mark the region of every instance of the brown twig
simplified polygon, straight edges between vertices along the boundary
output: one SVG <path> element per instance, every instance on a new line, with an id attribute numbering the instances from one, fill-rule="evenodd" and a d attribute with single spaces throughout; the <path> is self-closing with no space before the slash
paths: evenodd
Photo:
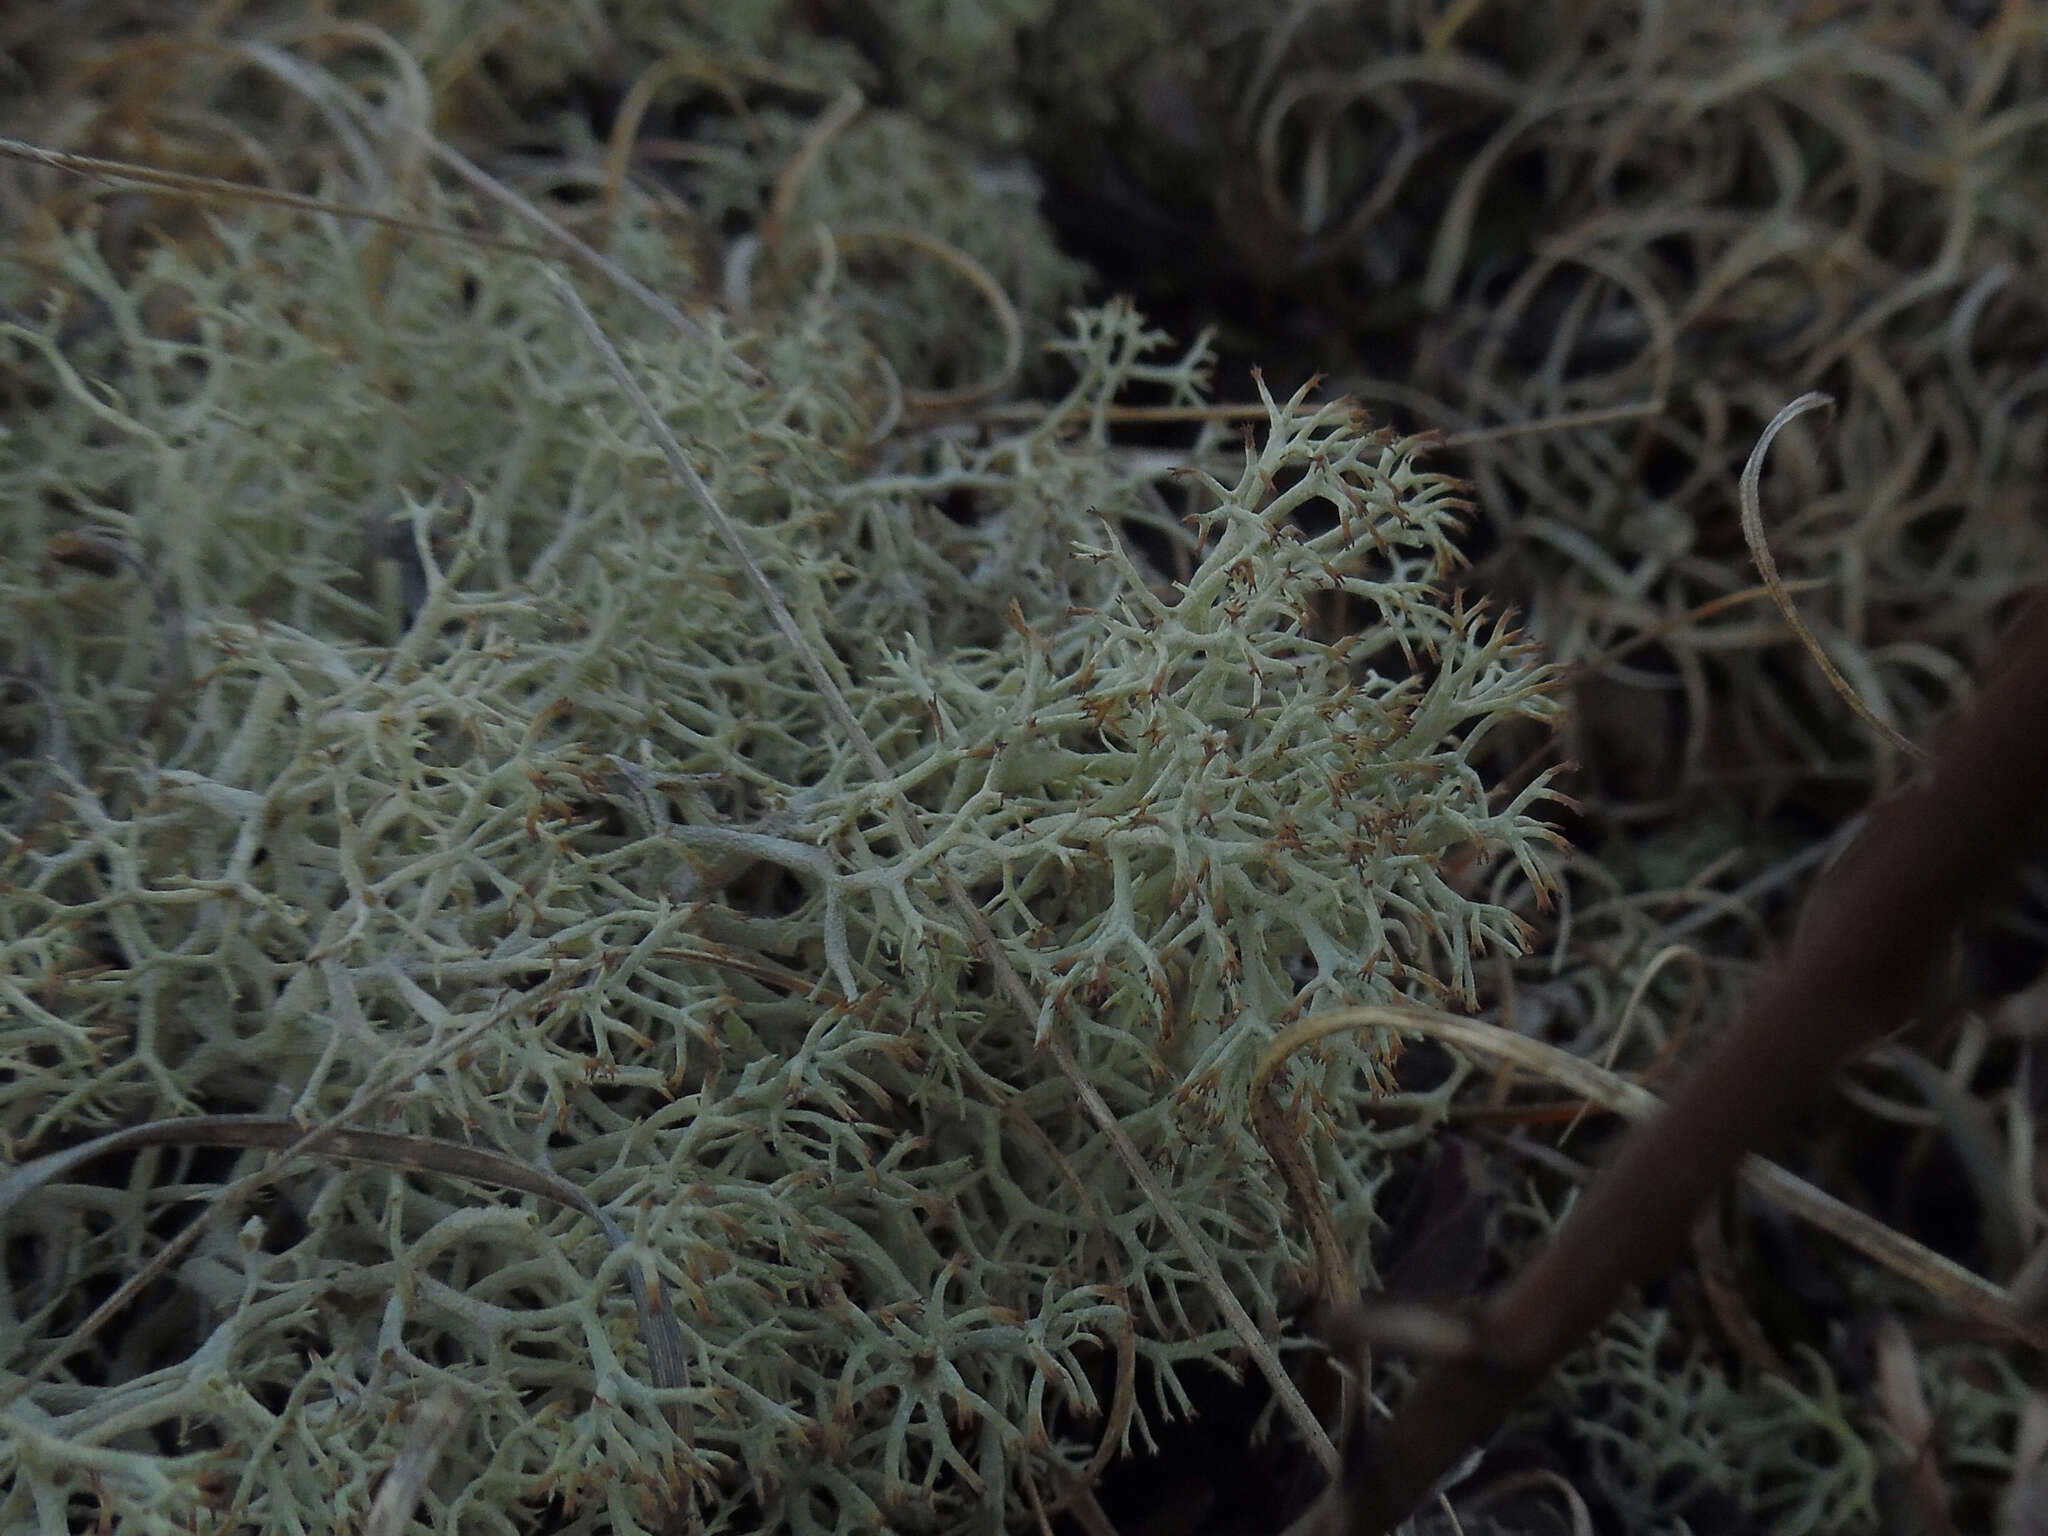
<path id="1" fill-rule="evenodd" d="M 2001 665 L 1941 739 L 1930 771 L 1872 808 L 1862 834 L 1819 882 L 1787 951 L 1737 1022 L 1687 1077 L 1665 1112 L 1634 1130 L 1549 1245 L 1511 1285 L 1477 1312 L 1477 1349 L 1468 1357 L 1428 1365 L 1383 1433 L 1355 1427 L 1346 1444 L 1341 1476 L 1310 1529 L 1349 1536 L 1380 1536 L 1416 1507 L 1440 1477 L 1611 1312 L 1629 1287 L 1659 1274 L 1681 1255 L 1697 1214 L 1750 1151 L 1770 1141 L 1848 1056 L 1901 1027 L 1916 1011 L 1927 977 L 1955 922 L 1996 892 L 2016 859 L 2040 834 L 2048 770 L 2048 596 L 2036 595 L 2004 641 Z"/>

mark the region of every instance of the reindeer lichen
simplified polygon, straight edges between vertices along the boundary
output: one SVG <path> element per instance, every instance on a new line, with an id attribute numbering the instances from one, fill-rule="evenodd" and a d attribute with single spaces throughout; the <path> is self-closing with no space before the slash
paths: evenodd
<path id="1" fill-rule="evenodd" d="M 1207 384 L 1203 349 L 1175 356 L 1127 305 L 1075 312 L 1059 347 L 1075 383 L 1039 420 L 897 424 L 866 315 L 822 278 L 759 290 L 751 321 L 681 338 L 619 299 L 592 299 L 844 692 L 890 773 L 868 772 L 526 257 L 467 246 L 254 214 L 118 272 L 85 230 L 56 234 L 4 272 L 0 723 L 12 748 L 0 772 L 0 1133 L 11 1161 L 111 1127 L 204 1113 L 323 1119 L 408 1062 L 363 1128 L 488 1146 L 573 1181 L 633 1239 L 616 1253 L 584 1218 L 424 1173 L 307 1162 L 45 1369 L 42 1357 L 156 1252 L 180 1208 L 261 1161 L 258 1153 L 149 1152 L 82 1170 L 7 1212 L 0 1519 L 9 1528 L 336 1530 L 367 1509 L 420 1404 L 458 1404 L 419 1512 L 440 1530 L 516 1530 L 540 1507 L 583 1529 L 643 1530 L 677 1494 L 706 1527 L 834 1531 L 1000 1518 L 1185 1408 L 1188 1372 L 1236 1369 L 1237 1340 L 1042 1049 L 1058 1035 L 1137 1142 L 1269 1338 L 1303 1292 L 1308 1252 L 1244 1113 L 1250 1071 L 1277 1028 L 1310 1005 L 1471 996 L 1474 960 L 1520 938 L 1490 881 L 1549 886 L 1542 780 L 1497 804 L 1479 768 L 1493 731 L 1551 715 L 1550 676 L 1504 624 L 1456 597 L 1457 488 L 1343 402 L 1274 397 L 1234 466 L 1214 426 L 1169 456 L 1113 445 L 1104 408 L 1132 388 L 1190 407 Z M 1297 1077 L 1296 1113 L 1347 1232 L 1369 1233 L 1372 1191 L 1413 1129 L 1370 1113 L 1393 1084 L 1391 1040 L 1337 1042 Z M 649 1259 L 676 1300 L 690 1385 L 650 1387 L 616 1275 Z M 942 869 L 965 884 L 1042 1006 L 1020 1017 L 939 897 Z M 622 219 L 612 254 L 651 275 L 670 250 L 658 219 Z M 887 810 L 900 791 L 927 821 L 926 847 L 901 846 Z M 427 187 L 425 216 L 455 224 L 474 210 Z"/>

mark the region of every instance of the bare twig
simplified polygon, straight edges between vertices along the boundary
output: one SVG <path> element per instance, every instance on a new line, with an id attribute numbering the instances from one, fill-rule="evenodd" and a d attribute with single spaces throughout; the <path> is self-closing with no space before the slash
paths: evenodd
<path id="1" fill-rule="evenodd" d="M 432 238 L 451 240 L 482 248 L 539 257 L 549 254 L 544 248 L 476 231 L 370 208 L 224 179 L 171 171 L 143 164 L 82 155 L 0 137 L 0 157 L 43 166 L 111 186 L 146 186 L 177 193 L 197 203 L 255 203 L 367 222 Z"/>
<path id="2" fill-rule="evenodd" d="M 2048 594 L 2037 595 L 2005 640 L 2002 665 L 1948 729 L 1931 770 L 1871 809 L 1863 833 L 1819 883 L 1787 952 L 1734 1026 L 1690 1074 L 1666 1111 L 1634 1130 L 1542 1254 L 1477 1316 L 1481 1346 L 1474 1358 L 1429 1364 L 1382 1434 L 1356 1426 L 1346 1443 L 1343 1472 L 1312 1529 L 1351 1536 L 1381 1536 L 1406 1516 L 1466 1450 L 1489 1434 L 1554 1365 L 1610 1313 L 1628 1287 L 1662 1272 L 1682 1253 L 1695 1216 L 1749 1152 L 1775 1136 L 1845 1058 L 1903 1025 L 1914 1013 L 1934 961 L 1956 920 L 1995 893 L 2016 859 L 2039 836 L 2048 762 Z"/>

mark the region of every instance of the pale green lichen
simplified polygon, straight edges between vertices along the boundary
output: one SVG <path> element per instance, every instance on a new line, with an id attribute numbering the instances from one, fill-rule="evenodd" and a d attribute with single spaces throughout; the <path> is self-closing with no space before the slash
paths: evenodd
<path id="1" fill-rule="evenodd" d="M 1009 431 L 918 430 L 869 444 L 881 400 L 870 345 L 827 293 L 806 289 L 729 339 L 673 339 L 613 302 L 609 323 L 637 335 L 638 371 L 846 691 L 892 774 L 871 780 L 527 262 L 427 243 L 370 280 L 360 237 L 262 219 L 219 226 L 223 248 L 202 261 L 161 250 L 128 282 L 76 238 L 7 277 L 4 619 L 8 693 L 0 1124 L 13 1157 L 97 1128 L 202 1111 L 327 1116 L 374 1074 L 502 1011 L 502 1022 L 383 1099 L 374 1128 L 476 1140 L 575 1179 L 655 1258 L 687 1334 L 694 1445 L 680 1443 L 645 1380 L 605 1247 L 587 1223 L 414 1174 L 317 1167 L 288 1175 L 241 1231 L 223 1224 L 91 1342 L 6 1408 L 4 1524 L 49 1532 L 100 1513 L 130 1529 L 329 1530 L 363 1510 L 417 1403 L 451 1390 L 468 1412 L 421 1510 L 440 1529 L 513 1530 L 548 1503 L 586 1529 L 639 1530 L 678 1486 L 709 1526 L 836 1530 L 1001 1517 L 1102 1435 L 1120 1341 L 1137 1359 L 1134 1444 L 1184 1401 L 1178 1373 L 1230 1366 L 1236 1341 L 1035 1042 L 1060 1032 L 1269 1333 L 1299 1296 L 1306 1253 L 1242 1111 L 1250 1064 L 1281 1021 L 1321 1003 L 1468 994 L 1476 954 L 1516 940 L 1515 918 L 1471 893 L 1503 856 L 1545 884 L 1540 786 L 1493 806 L 1474 760 L 1496 725 L 1550 715 L 1545 674 L 1505 628 L 1451 598 L 1455 489 L 1337 404 L 1277 403 L 1230 480 L 1211 432 L 1187 448 L 1189 533 L 1155 489 L 1163 461 L 1111 448 L 1098 407 L 1135 383 L 1192 403 L 1204 374 L 1119 306 L 1075 315 L 1063 350 L 1079 379 L 1052 418 Z M 8 1381 L 153 1252 L 168 1212 L 239 1165 L 180 1151 L 44 1190 L 8 1216 Z M 1310 1139 L 1360 1244 L 1400 1130 L 1363 1113 L 1387 1082 L 1387 1042 L 1334 1045 L 1301 1083 Z M 1044 1006 L 1030 1019 L 1002 1000 L 936 894 L 941 862 L 969 887 Z M 884 807 L 893 787 L 927 816 L 929 848 L 897 846 Z M 627 222 L 621 259 L 656 262 L 659 231 Z"/>
<path id="2" fill-rule="evenodd" d="M 1588 1445 L 1591 1485 L 1633 1530 L 1681 1530 L 1712 1518 L 1712 1495 L 1784 1532 L 1861 1532 L 1879 1528 L 1878 1458 L 1825 1360 L 1809 1349 L 1801 1351 L 1794 1374 L 1737 1382 L 1701 1350 L 1678 1339 L 1665 1313 L 1632 1311 L 1616 1314 L 1593 1347 L 1563 1367 L 1551 1395 L 1579 1403 L 1576 1431 Z"/>
<path id="3" fill-rule="evenodd" d="M 473 1046 L 412 1073 L 377 1124 L 501 1147 L 578 1180 L 638 1244 L 615 1257 L 586 1219 L 443 1177 L 303 1163 L 33 1387 L 22 1374 L 253 1155 L 158 1152 L 95 1167 L 5 1216 L 0 1524 L 13 1528 L 348 1530 L 442 1393 L 464 1409 L 420 1514 L 445 1530 L 643 1529 L 677 1486 L 709 1527 L 826 1530 L 994 1521 L 1111 1439 L 1143 1449 L 1197 1372 L 1241 1368 L 1240 1341 L 1034 1043 L 1054 1034 L 1082 1060 L 1269 1336 L 1285 1340 L 1309 1255 L 1243 1116 L 1248 1068 L 1281 1019 L 1326 1002 L 1464 994 L 1554 875 L 1565 919 L 1513 983 L 1515 1027 L 1648 1064 L 1732 1013 L 1747 974 L 1718 950 L 1679 951 L 1718 910 L 1746 923 L 1806 865 L 1730 824 L 1651 822 L 1618 847 L 1547 863 L 1534 789 L 1495 805 L 1478 773 L 1498 723 L 1550 714 L 1542 668 L 1453 597 L 1454 490 L 1331 404 L 1277 402 L 1240 459 L 1214 428 L 1162 449 L 1119 445 L 1103 407 L 1204 399 L 1204 352 L 1173 353 L 1125 308 L 1065 313 L 1079 270 L 1048 238 L 1017 165 L 873 109 L 827 143 L 748 278 L 735 254 L 838 93 L 899 78 L 921 108 L 1007 144 L 1053 107 L 1097 165 L 1104 123 L 1198 126 L 1200 143 L 1128 158 L 1244 241 L 1378 270 L 1469 183 L 1479 214 L 1440 333 L 1474 422 L 1667 395 L 1660 348 L 1593 375 L 1560 366 L 1665 290 L 1666 257 L 1607 223 L 1591 247 L 1639 278 L 1621 306 L 1584 286 L 1542 364 L 1499 354 L 1535 290 L 1488 287 L 1530 217 L 1453 138 L 1454 175 L 1388 157 L 1408 113 L 1445 104 L 1402 86 L 1353 111 L 1353 81 L 1439 70 L 1570 180 L 1632 100 L 1543 116 L 1612 65 L 1590 30 L 1528 29 L 1515 47 L 1586 49 L 1569 74 L 1293 7 L 1144 8 L 877 4 L 868 62 L 781 7 L 428 3 L 406 40 L 465 145 L 509 124 L 556 152 L 492 164 L 530 191 L 597 188 L 602 154 L 572 92 L 680 61 L 642 132 L 696 158 L 636 163 L 611 221 L 578 226 L 666 295 L 747 300 L 690 344 L 586 286 L 885 752 L 887 785 L 861 766 L 532 269 L 516 259 L 271 217 L 147 205 L 194 253 L 131 265 L 116 243 L 26 226 L 0 271 L 0 821 L 0 1052 L 0 1131 L 9 1160 L 152 1117 L 251 1109 L 321 1118 L 382 1071 L 487 1025 Z M 1992 322 L 2012 233 L 2039 223 L 1998 163 L 2025 135 L 1974 136 L 1959 304 L 1868 329 L 1939 431 L 1870 401 L 1823 444 L 1856 517 L 1801 518 L 1806 564 L 1870 566 L 1841 611 L 1963 580 L 1964 600 L 1909 609 L 1940 646 L 1871 651 L 1909 724 L 1934 709 L 1958 638 L 2041 565 L 2026 519 L 1949 515 L 1899 464 L 1974 464 L 1990 505 L 2041 460 L 2023 329 Z M 1713 1494 L 1784 1531 L 1870 1530 L 1883 1430 L 1810 1353 L 1791 1384 L 1753 1381 L 1656 1312 L 1631 1312 L 1565 1370 L 1536 1411 L 1585 1455 L 1582 1490 L 1637 1528 L 1672 1528 Z M 1529 567 L 1538 631 L 1579 661 L 1741 583 L 1703 544 L 1737 429 L 1680 405 L 1648 430 L 1688 468 L 1669 505 L 1641 506 L 1637 423 L 1480 445 L 1476 475 Z M 1345 1041 L 1291 1069 L 1297 1125 L 1367 1279 L 1387 1181 L 1430 1139 L 1462 1076 L 1404 1095 L 1380 1041 Z M 1817 772 L 1864 748 L 1808 709 L 1757 624 L 1679 637 L 1696 746 L 1722 720 L 1746 754 L 1776 732 Z M 918 421 L 899 393 L 987 378 L 1005 353 L 998 316 L 962 270 L 858 230 L 909 230 L 973 261 L 1015 302 L 1034 380 L 1073 391 L 1041 420 Z M 1921 1352 L 1957 1473 L 2004 1477 L 2027 1384 L 1978 1345 Z M 1662 188 L 1660 143 L 1723 165 L 1779 110 L 1743 36 L 1772 8 L 1749 7 L 1697 72 L 1667 49 L 1660 80 L 1748 79 L 1674 140 L 1624 135 L 1630 174 Z M 274 181 L 351 196 L 326 139 L 247 126 L 244 65 L 179 54 L 180 125 L 230 121 L 279 159 Z M 692 1439 L 672 1430 L 617 1280 L 651 1253 L 688 1333 Z M 1042 1002 L 1028 1017 L 999 997 L 936 889 L 940 863 L 965 881 Z M 1756 365 L 1718 342 L 1700 389 L 1750 400 Z M 409 213 L 476 227 L 476 207 L 397 175 Z M 1699 877 L 1731 836 L 1763 867 L 1724 897 Z M 1733 258 L 1756 209 L 1690 238 L 1699 270 Z M 911 854 L 889 831 L 890 786 L 924 814 L 933 847 Z M 370 52 L 327 60 L 379 101 L 405 101 Z M 1342 205 L 1387 175 L 1407 189 L 1381 229 Z M 1704 328 L 1758 320 L 1751 298 L 1683 322 L 1680 363 Z M 1115 1417 L 1121 1349 L 1137 1360 L 1134 1416 Z M 1854 159 L 1897 131 L 1857 107 Z M 1799 348 L 1838 343 L 1816 305 Z M 1420 265 L 1373 304 L 1410 304 Z"/>

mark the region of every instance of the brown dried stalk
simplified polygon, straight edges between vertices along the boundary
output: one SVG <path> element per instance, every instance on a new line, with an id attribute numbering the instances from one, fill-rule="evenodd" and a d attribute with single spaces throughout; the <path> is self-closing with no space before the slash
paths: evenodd
<path id="1" fill-rule="evenodd" d="M 1872 808 L 1863 832 L 1819 882 L 1787 950 L 1735 1025 L 1694 1068 L 1662 1115 L 1636 1128 L 1548 1246 L 1508 1288 L 1476 1311 L 1469 1353 L 1428 1365 L 1383 1432 L 1353 1426 L 1338 1482 L 1306 1527 L 1317 1533 L 1375 1536 L 1393 1529 L 1446 1473 L 1614 1309 L 1627 1289 L 1666 1270 L 1683 1252 L 1692 1223 L 1747 1153 L 1768 1143 L 1846 1058 L 1906 1024 L 1926 998 L 1927 978 L 1956 921 L 1997 893 L 2020 853 L 2039 842 L 2048 795 L 2048 592 L 2033 597 L 2001 645 L 2002 663 L 1938 740 L 1932 768 Z"/>

